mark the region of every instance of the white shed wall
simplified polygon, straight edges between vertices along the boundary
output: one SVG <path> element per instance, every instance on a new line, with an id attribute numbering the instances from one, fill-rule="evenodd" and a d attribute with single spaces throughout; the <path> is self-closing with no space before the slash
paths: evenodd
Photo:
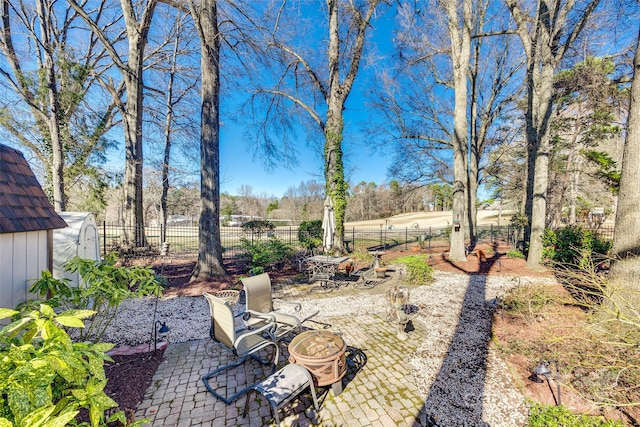
<path id="1" fill-rule="evenodd" d="M 28 293 L 28 289 L 35 279 L 39 278 L 43 270 L 50 269 L 50 259 L 48 249 L 48 230 L 23 233 L 14 233 L 0 234 L 0 307 L 13 308 L 19 303 L 36 296 Z"/>

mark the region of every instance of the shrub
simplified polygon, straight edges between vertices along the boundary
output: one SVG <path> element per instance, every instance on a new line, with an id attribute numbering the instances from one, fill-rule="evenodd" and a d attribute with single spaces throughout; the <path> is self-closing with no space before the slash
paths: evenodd
<path id="1" fill-rule="evenodd" d="M 513 250 L 509 250 L 506 255 L 508 258 L 512 258 L 525 259 L 525 255 L 520 251 L 516 249 L 511 249 Z"/>
<path id="2" fill-rule="evenodd" d="M 590 231 L 581 228 L 577 226 L 570 226 L 555 232 L 549 229 L 545 230 L 543 237 L 543 261 L 553 264 L 583 269 L 592 269 L 603 261 L 611 247 L 611 242 L 599 239 Z"/>
<path id="3" fill-rule="evenodd" d="M 425 285 L 433 282 L 433 275 L 434 269 L 427 264 L 427 255 L 416 255 L 412 256 L 405 256 L 397 258 L 392 262 L 406 266 L 407 274 L 407 279 L 410 284 L 417 285 Z"/>
<path id="4" fill-rule="evenodd" d="M 127 298 L 155 295 L 161 295 L 162 288 L 152 268 L 116 266 L 117 256 L 114 252 L 106 256 L 104 261 L 97 261 L 76 257 L 70 260 L 65 266 L 66 271 L 78 272 L 84 284 L 77 287 L 69 288 L 67 281 L 56 279 L 47 271 L 42 273 L 41 278 L 32 284 L 30 291 L 38 295 L 42 298 L 50 297 L 48 304 L 55 307 L 69 308 L 73 307 L 83 310 L 91 310 L 94 314 L 89 318 L 90 324 L 88 328 L 80 330 L 79 340 L 90 340 L 98 342 L 117 313 L 119 305 Z M 27 303 L 25 307 L 31 306 Z"/>
<path id="5" fill-rule="evenodd" d="M 302 221 L 298 229 L 298 239 L 301 245 L 306 249 L 310 251 L 321 245 L 323 240 L 322 220 L 312 220 L 310 221 Z"/>
<path id="6" fill-rule="evenodd" d="M 21 312 L 0 307 L 0 319 L 14 317 L 14 321 L 0 330 L 0 396 L 0 426 L 63 426 L 75 423 L 75 418 L 82 408 L 87 409 L 91 426 L 106 426 L 106 422 L 119 421 L 125 425 L 127 417 L 120 411 L 105 420 L 105 410 L 116 407 L 117 403 L 107 396 L 104 391 L 107 380 L 104 370 L 104 360 L 113 361 L 104 353 L 113 347 L 109 343 L 73 343 L 64 328 L 84 328 L 83 320 L 95 314 L 88 310 L 70 310 L 57 314 L 48 304 L 40 304 L 37 310 L 25 310 Z M 133 425 L 138 425 L 147 420 L 143 420 Z"/>
<path id="7" fill-rule="evenodd" d="M 547 307 L 554 304 L 558 298 L 557 294 L 549 287 L 526 284 L 519 284 L 508 291 L 500 303 L 500 307 L 511 314 L 518 315 L 525 315 L 526 317 L 533 318 Z"/>
<path id="8" fill-rule="evenodd" d="M 531 407 L 529 421 L 527 426 L 534 427 L 624 427 L 625 424 L 620 421 L 614 420 L 605 420 L 600 417 L 573 413 L 563 406 L 556 406 L 536 404 Z"/>
<path id="9" fill-rule="evenodd" d="M 294 252 L 293 248 L 286 244 L 276 237 L 272 237 L 265 241 L 252 242 L 245 238 L 241 239 L 242 248 L 246 251 L 246 256 L 249 260 L 250 273 L 255 275 L 271 270 L 282 265 L 293 256 Z"/>
<path id="10" fill-rule="evenodd" d="M 246 222 L 241 226 L 245 234 L 250 234 L 254 238 L 261 238 L 263 234 L 267 233 L 275 229 L 275 225 L 267 220 L 263 220 L 257 219 Z"/>
<path id="11" fill-rule="evenodd" d="M 357 262 L 369 262 L 373 260 L 373 255 L 367 251 L 366 250 L 356 249 L 350 254 L 350 258 Z"/>

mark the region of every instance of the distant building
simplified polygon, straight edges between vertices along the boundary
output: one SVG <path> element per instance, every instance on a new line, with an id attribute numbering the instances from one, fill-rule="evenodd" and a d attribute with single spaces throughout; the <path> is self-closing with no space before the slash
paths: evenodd
<path id="1" fill-rule="evenodd" d="M 248 221 L 252 219 L 256 219 L 249 216 L 241 215 L 232 215 L 220 217 L 220 222 L 222 226 L 237 227 L 241 226 Z"/>

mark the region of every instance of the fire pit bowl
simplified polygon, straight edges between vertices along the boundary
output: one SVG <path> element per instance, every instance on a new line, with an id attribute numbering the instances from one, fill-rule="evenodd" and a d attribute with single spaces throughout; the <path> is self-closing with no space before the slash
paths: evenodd
<path id="1" fill-rule="evenodd" d="M 342 338 L 328 331 L 311 330 L 302 333 L 296 336 L 291 342 L 288 347 L 290 356 L 288 361 L 302 366 L 309 370 L 317 386 L 334 385 L 333 389 L 335 396 L 341 392 L 341 380 L 344 376 L 346 372 L 346 344 Z M 339 383 L 339 387 L 335 385 Z"/>

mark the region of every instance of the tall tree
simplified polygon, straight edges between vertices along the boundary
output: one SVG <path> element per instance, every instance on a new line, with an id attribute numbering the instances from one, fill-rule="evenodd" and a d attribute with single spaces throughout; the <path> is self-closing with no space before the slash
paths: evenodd
<path id="1" fill-rule="evenodd" d="M 275 9 L 275 15 L 272 20 L 273 26 L 270 30 L 269 43 L 272 53 L 276 54 L 280 65 L 279 75 L 272 80 L 276 83 L 270 87 L 260 87 L 256 92 L 254 105 L 268 105 L 266 121 L 272 120 L 272 128 L 276 123 L 282 130 L 287 128 L 286 118 L 273 116 L 279 114 L 287 115 L 287 106 L 293 106 L 295 118 L 302 120 L 301 114 L 307 117 L 314 128 L 322 132 L 324 139 L 323 155 L 326 192 L 332 199 L 336 216 L 336 236 L 332 252 L 344 252 L 344 221 L 346 209 L 348 185 L 345 176 L 343 149 L 344 110 L 361 65 L 367 34 L 371 27 L 371 21 L 383 0 L 348 1 L 326 0 L 326 7 L 313 18 L 323 19 L 327 36 L 315 52 L 311 49 L 306 33 L 300 31 L 297 22 L 290 27 L 283 24 L 284 15 L 292 10 L 285 1 Z M 263 132 L 270 126 L 262 126 L 260 130 L 266 147 L 272 147 L 271 135 Z M 298 39 L 286 33 L 294 28 Z M 309 24 L 308 31 L 315 31 L 310 25 L 317 26 L 317 21 Z M 307 12 L 314 9 L 307 7 Z M 304 42 L 298 37 L 304 37 Z"/>
<path id="2" fill-rule="evenodd" d="M 452 175 L 453 193 L 451 247 L 452 259 L 465 260 L 465 227 L 471 243 L 475 242 L 476 204 L 480 175 L 480 164 L 494 128 L 506 106 L 514 100 L 517 90 L 513 90 L 510 83 L 519 67 L 518 61 L 510 56 L 509 42 L 499 37 L 492 37 L 493 43 L 485 42 L 485 37 L 492 29 L 486 16 L 489 5 L 485 0 L 439 0 L 426 3 L 431 8 L 404 6 L 399 9 L 402 20 L 402 30 L 397 38 L 400 51 L 399 71 L 394 80 L 387 78 L 387 89 L 378 93 L 378 108 L 394 126 L 382 125 L 392 132 L 391 138 L 398 138 L 396 154 L 399 160 L 390 171 L 394 176 L 424 183 Z M 428 164 L 424 162 L 425 157 L 432 159 Z"/>
<path id="3" fill-rule="evenodd" d="M 83 175 L 98 177 L 93 162 L 100 162 L 107 143 L 103 137 L 113 124 L 115 105 L 98 105 L 97 83 L 109 66 L 102 64 L 104 51 L 96 46 L 96 38 L 78 23 L 79 17 L 58 2 L 50 0 L 38 0 L 32 5 L 23 2 L 4 0 L 0 2 L 2 13 L 2 31 L 0 37 L 0 48 L 6 59 L 7 68 L 0 67 L 0 74 L 10 91 L 20 102 L 10 99 L 3 101 L 0 125 L 9 132 L 16 141 L 30 151 L 44 168 L 45 186 L 49 189 L 55 209 L 61 211 L 66 209 L 69 188 L 76 182 L 87 182 Z M 70 40 L 81 40 L 71 48 Z M 85 105 L 95 107 L 92 112 Z M 95 181 L 100 186 L 100 178 Z"/>
<path id="4" fill-rule="evenodd" d="M 578 198 L 588 201 L 597 201 L 613 197 L 610 191 L 610 182 L 602 180 L 590 159 L 604 158 L 607 152 L 615 152 L 609 146 L 614 145 L 620 132 L 618 124 L 621 113 L 621 105 L 627 97 L 610 76 L 616 68 L 611 58 L 597 58 L 589 57 L 570 69 L 559 72 L 555 79 L 556 100 L 551 121 L 551 134 L 552 140 L 551 163 L 559 166 L 550 168 L 550 181 L 554 185 L 549 190 L 547 224 L 559 224 L 563 209 L 568 207 L 569 225 L 576 225 Z M 596 206 L 612 206 L 612 201 L 605 203 L 599 202 Z M 583 186 L 588 180 L 595 181 Z"/>
<path id="5" fill-rule="evenodd" d="M 629 300 L 630 306 L 637 310 L 637 290 L 640 283 L 640 241 L 637 236 L 640 229 L 640 216 L 637 209 L 640 205 L 640 135 L 640 35 L 639 33 L 633 65 L 634 77 L 631 88 L 631 98 L 627 124 L 626 138 L 623 155 L 618 204 L 616 213 L 614 238 L 612 252 L 615 258 L 610 271 L 610 278 L 612 282 L 620 285 L 624 289 L 631 287 L 636 291 L 633 298 Z"/>
<path id="6" fill-rule="evenodd" d="M 100 16 L 100 8 L 90 11 L 85 10 L 86 2 L 81 6 L 74 0 L 68 0 L 69 5 L 82 17 L 100 40 L 110 58 L 121 73 L 126 91 L 126 99 L 123 103 L 118 92 L 113 93 L 123 118 L 125 147 L 124 195 L 125 199 L 124 214 L 124 234 L 128 242 L 140 246 L 145 246 L 143 196 L 143 146 L 142 129 L 144 82 L 143 75 L 144 55 L 153 16 L 158 0 L 148 0 L 136 6 L 129 0 L 120 0 L 126 31 L 128 46 L 128 57 L 125 63 L 116 47 L 118 37 L 111 40 L 108 36 L 109 27 L 100 26 L 96 18 Z"/>
<path id="7" fill-rule="evenodd" d="M 481 0 L 475 4 L 473 24 L 472 54 L 469 70 L 469 83 L 470 87 L 469 102 L 470 131 L 469 142 L 467 197 L 467 208 L 468 233 L 472 246 L 477 242 L 477 199 L 481 178 L 481 165 L 486 162 L 486 152 L 503 142 L 499 136 L 500 125 L 521 94 L 519 88 L 514 82 L 523 65 L 521 55 L 516 54 L 511 37 L 497 36 L 503 27 L 499 18 L 488 19 L 487 14 L 490 9 L 490 0 Z"/>
<path id="8" fill-rule="evenodd" d="M 452 231 L 450 237 L 450 248 L 449 259 L 453 261 L 466 261 L 464 228 L 466 202 L 465 197 L 468 191 L 467 181 L 467 165 L 469 129 L 468 116 L 468 83 L 471 52 L 471 38 L 472 0 L 463 0 L 460 12 L 457 0 L 440 0 L 441 5 L 446 11 L 451 48 L 450 55 L 452 74 L 452 84 L 454 92 L 453 133 L 452 143 L 453 153 L 453 182 Z"/>
<path id="9" fill-rule="evenodd" d="M 583 2 L 572 0 L 540 0 L 529 15 L 521 0 L 504 0 L 515 22 L 517 33 L 522 43 L 526 57 L 526 106 L 525 115 L 527 150 L 527 195 L 525 212 L 530 222 L 527 235 L 528 244 L 527 267 L 538 268 L 542 257 L 542 237 L 546 224 L 546 201 L 548 186 L 550 143 L 549 132 L 549 124 L 552 111 L 554 74 L 565 56 L 585 27 L 589 18 L 599 4 L 601 0 L 591 0 Z"/>
<path id="10" fill-rule="evenodd" d="M 155 126 L 162 135 L 160 147 L 162 154 L 158 163 L 161 174 L 161 191 L 156 201 L 159 205 L 158 218 L 162 228 L 162 241 L 166 241 L 166 222 L 168 218 L 168 195 L 172 180 L 178 178 L 179 174 L 193 174 L 197 169 L 194 165 L 181 164 L 174 152 L 179 149 L 184 157 L 199 157 L 200 149 L 194 150 L 192 142 L 195 134 L 198 134 L 199 122 L 194 118 L 200 106 L 196 91 L 200 82 L 199 66 L 193 65 L 198 38 L 191 23 L 190 13 L 170 8 L 159 16 L 167 22 L 164 34 L 165 40 L 159 43 L 159 47 L 166 45 L 167 51 L 162 54 L 167 59 L 151 66 L 146 85 L 154 87 L 155 91 L 150 91 L 145 115 L 149 117 L 151 129 Z M 150 144 L 153 149 L 155 144 Z"/>
<path id="11" fill-rule="evenodd" d="M 199 224 L 199 253 L 198 260 L 190 280 L 195 280 L 226 275 L 226 271 L 222 259 L 222 247 L 220 239 L 220 193 L 219 189 L 220 181 L 220 155 L 219 151 L 220 131 L 220 62 L 221 40 L 222 36 L 218 24 L 218 9 L 217 0 L 203 0 L 197 5 L 191 0 L 189 0 L 189 8 L 201 41 L 201 104 L 201 130 L 200 141 L 201 163 L 201 206 Z"/>

